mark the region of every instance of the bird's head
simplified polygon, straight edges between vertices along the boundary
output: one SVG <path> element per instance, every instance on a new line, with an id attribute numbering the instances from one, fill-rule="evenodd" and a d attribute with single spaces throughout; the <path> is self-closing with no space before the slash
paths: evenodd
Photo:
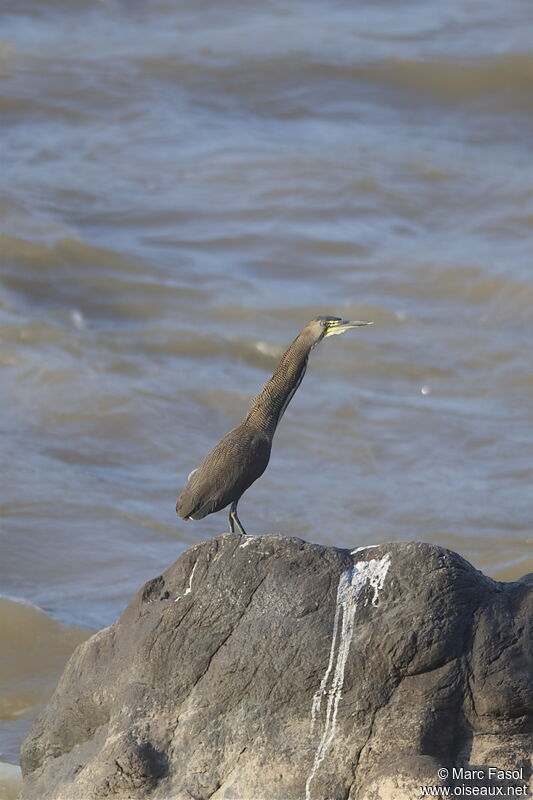
<path id="1" fill-rule="evenodd" d="M 313 320 L 308 326 L 316 338 L 315 345 L 324 338 L 333 335 L 339 335 L 352 328 L 362 326 L 373 324 L 371 321 L 347 321 L 337 317 L 329 316 L 319 316 Z"/>

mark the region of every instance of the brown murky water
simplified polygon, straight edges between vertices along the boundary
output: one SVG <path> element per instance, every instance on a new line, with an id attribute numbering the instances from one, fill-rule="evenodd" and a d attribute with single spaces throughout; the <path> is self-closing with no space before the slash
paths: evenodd
<path id="1" fill-rule="evenodd" d="M 525 2 L 463 2 L 302 3 L 118 2 L 3 0 L 0 18 L 0 426 L 2 434 L 0 594 L 29 601 L 47 612 L 5 600 L 0 604 L 2 712 L 0 726 L 0 760 L 16 762 L 19 741 L 35 709 L 52 687 L 67 655 L 84 632 L 111 623 L 142 582 L 156 575 L 191 544 L 226 530 L 225 514 L 186 524 L 176 519 L 173 505 L 186 477 L 217 439 L 238 422 L 289 340 L 318 312 L 374 319 L 376 325 L 325 342 L 314 352 L 309 370 L 278 431 L 269 470 L 240 503 L 240 517 L 252 534 L 278 531 L 341 547 L 416 538 L 453 548 L 496 579 L 513 580 L 531 569 L 533 413 L 533 157 L 533 10 Z"/>

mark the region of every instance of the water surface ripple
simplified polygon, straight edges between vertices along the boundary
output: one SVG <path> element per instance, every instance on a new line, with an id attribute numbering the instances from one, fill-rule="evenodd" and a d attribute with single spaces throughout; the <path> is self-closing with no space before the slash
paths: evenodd
<path id="1" fill-rule="evenodd" d="M 420 539 L 453 548 L 496 579 L 514 579 L 531 569 L 533 410 L 533 268 L 533 57 L 530 8 L 518 0 L 472 4 L 461 0 L 363 3 L 354 8 L 343 2 L 196 3 L 5 0 L 0 15 L 0 160 L 0 428 L 2 433 L 0 594 L 29 601 L 47 613 L 6 600 L 0 608 L 10 657 L 0 661 L 0 676 L 6 699 L 0 727 L 0 760 L 15 760 L 20 737 L 82 631 L 111 623 L 141 583 L 159 573 L 189 545 L 226 530 L 224 514 L 190 525 L 175 518 L 174 502 L 188 474 L 221 436 L 238 423 L 286 346 L 306 322 L 320 312 L 374 319 L 376 325 L 322 343 L 278 431 L 269 470 L 241 501 L 240 517 L 253 534 L 275 531 L 350 548 L 383 541 Z M 28 641 L 39 630 L 45 649 L 28 673 Z"/>

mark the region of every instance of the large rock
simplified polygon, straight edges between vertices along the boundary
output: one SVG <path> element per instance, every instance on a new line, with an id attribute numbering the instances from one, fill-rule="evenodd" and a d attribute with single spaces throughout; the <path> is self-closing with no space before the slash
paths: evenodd
<path id="1" fill-rule="evenodd" d="M 495 583 L 451 551 L 423 543 L 395 543 L 349 551 L 308 544 L 298 539 L 273 536 L 246 538 L 230 533 L 190 549 L 161 576 L 147 583 L 116 624 L 99 632 L 75 651 L 54 695 L 22 746 L 23 800 L 88 800 L 92 798 L 159 798 L 167 800 L 349 800 L 412 799 L 421 796 L 420 787 L 449 783 L 437 770 L 448 770 L 458 784 L 467 783 L 468 770 L 481 770 L 473 784 L 496 787 L 488 767 L 523 771 L 511 777 L 517 785 L 526 784 L 531 774 L 532 725 L 531 584 L 524 579 L 512 584 Z"/>

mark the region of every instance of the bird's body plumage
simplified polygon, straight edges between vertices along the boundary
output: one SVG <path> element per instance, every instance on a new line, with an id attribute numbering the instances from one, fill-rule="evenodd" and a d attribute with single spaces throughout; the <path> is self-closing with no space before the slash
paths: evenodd
<path id="1" fill-rule="evenodd" d="M 310 351 L 324 336 L 368 323 L 348 323 L 334 317 L 321 317 L 314 320 L 305 327 L 286 350 L 272 376 L 257 396 L 252 400 L 249 411 L 243 423 L 227 434 L 209 453 L 199 467 L 190 474 L 187 484 L 179 496 L 176 506 L 177 513 L 181 518 L 198 520 L 231 504 L 230 517 L 230 531 L 234 530 L 232 523 L 236 522 L 240 530 L 244 532 L 236 513 L 237 502 L 242 495 L 264 472 L 269 462 L 272 441 L 277 425 L 304 376 Z"/>
<path id="2" fill-rule="evenodd" d="M 186 487 L 178 499 L 176 510 L 181 517 L 197 520 L 222 509 L 239 498 L 257 478 L 263 474 L 269 462 L 271 446 L 269 438 L 249 427 L 245 422 L 227 434 L 211 451 L 191 477 Z"/>

